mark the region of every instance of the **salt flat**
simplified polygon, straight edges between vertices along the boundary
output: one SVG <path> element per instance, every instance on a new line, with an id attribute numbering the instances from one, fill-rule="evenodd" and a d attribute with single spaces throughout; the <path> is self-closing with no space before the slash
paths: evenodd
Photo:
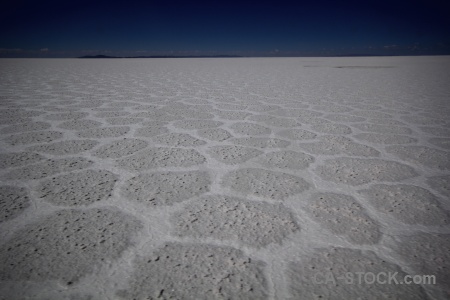
<path id="1" fill-rule="evenodd" d="M 450 57 L 306 58 L 148 59 L 0 59 L 0 198 L 0 299 L 323 299 L 445 299 L 450 297 Z M 383 275 L 395 274 L 399 282 L 407 275 L 435 275 L 437 284 L 396 284 Z"/>

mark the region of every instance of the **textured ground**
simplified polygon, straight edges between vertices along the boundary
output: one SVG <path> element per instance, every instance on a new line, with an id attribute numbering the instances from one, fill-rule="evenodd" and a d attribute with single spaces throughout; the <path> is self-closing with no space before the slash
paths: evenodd
<path id="1" fill-rule="evenodd" d="M 397 57 L 393 58 L 299 58 L 60 60 L 6 59 L 0 60 L 0 299 L 6 299 L 236 299 L 358 299 L 425 299 L 450 298 L 450 57 Z M 346 272 L 397 272 L 401 275 L 437 275 L 437 285 L 353 284 L 314 284 L 313 279 L 318 272 L 340 276 Z"/>

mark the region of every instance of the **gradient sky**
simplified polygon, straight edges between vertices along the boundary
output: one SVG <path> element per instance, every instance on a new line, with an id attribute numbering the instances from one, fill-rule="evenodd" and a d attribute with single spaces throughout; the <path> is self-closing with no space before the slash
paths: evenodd
<path id="1" fill-rule="evenodd" d="M 443 0 L 416 1 L 337 1 L 325 0 L 288 2 L 284 1 L 260 2 L 256 4 L 248 4 L 231 1 L 211 2 L 169 1 L 148 1 L 144 3 L 129 1 L 62 1 L 58 2 L 14 0 L 0 8 L 0 57 L 73 57 L 99 54 L 121 56 L 167 55 L 217 55 L 221 54 L 249 56 L 314 56 L 360 54 L 395 55 L 450 54 L 450 18 L 447 13 L 448 9 Z"/>

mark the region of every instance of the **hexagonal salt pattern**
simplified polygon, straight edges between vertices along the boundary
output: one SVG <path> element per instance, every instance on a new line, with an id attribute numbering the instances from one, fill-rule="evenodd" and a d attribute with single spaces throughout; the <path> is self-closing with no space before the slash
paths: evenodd
<path id="1" fill-rule="evenodd" d="M 371 143 L 382 144 L 407 144 L 417 142 L 417 139 L 409 137 L 410 136 L 392 134 L 372 133 L 362 133 L 358 134 L 353 135 L 357 140 L 364 141 Z"/>
<path id="2" fill-rule="evenodd" d="M 361 156 L 374 157 L 379 156 L 380 152 L 373 148 L 368 146 L 356 143 L 350 139 L 342 136 L 331 136 L 327 135 L 320 138 L 318 142 L 304 143 L 300 143 L 299 146 L 305 151 L 309 153 L 329 155 L 344 154 L 351 156 Z"/>
<path id="3" fill-rule="evenodd" d="M 402 160 L 410 162 L 416 164 L 425 166 L 431 168 L 435 168 L 443 170 L 450 170 L 450 152 L 423 146 L 387 146 L 387 152 L 391 153 L 398 157 Z"/>
<path id="4" fill-rule="evenodd" d="M 281 244 L 282 240 L 288 235 L 300 229 L 289 210 L 281 204 L 273 204 L 250 201 L 234 197 L 219 195 L 206 196 L 188 205 L 183 210 L 177 213 L 172 217 L 173 231 L 174 235 L 199 238 L 204 237 L 210 237 L 222 240 L 233 240 L 252 247 L 263 247 L 270 243 L 277 243 Z"/>
<path id="5" fill-rule="evenodd" d="M 314 118 L 322 115 L 322 113 L 317 112 L 308 110 L 306 109 L 297 109 L 288 108 L 284 109 L 280 109 L 270 112 L 270 114 L 274 114 L 272 115 L 287 117 L 298 118 L 300 122 L 304 122 L 306 120 Z"/>
<path id="6" fill-rule="evenodd" d="M 432 136 L 438 136 L 449 137 L 450 135 L 450 128 L 436 127 L 425 126 L 421 126 L 420 129 L 421 130 L 426 133 Z"/>
<path id="7" fill-rule="evenodd" d="M 157 128 L 166 126 L 169 124 L 170 120 L 165 120 L 153 119 L 147 120 L 149 119 L 144 119 L 147 121 L 142 122 L 141 126 L 152 128 Z"/>
<path id="8" fill-rule="evenodd" d="M 282 130 L 276 133 L 278 135 L 285 138 L 293 140 L 305 140 L 314 139 L 317 135 L 317 134 L 306 130 L 300 129 L 285 129 L 287 130 Z"/>
<path id="9" fill-rule="evenodd" d="M 402 119 L 408 122 L 413 124 L 426 125 L 434 125 L 441 124 L 445 123 L 442 119 L 434 117 L 434 118 L 422 116 L 403 116 Z"/>
<path id="10" fill-rule="evenodd" d="M 378 211 L 382 213 L 386 214 L 395 219 L 403 222 L 409 224 L 440 225 L 450 224 L 450 212 L 442 209 L 438 198 L 429 191 L 420 187 L 409 185 L 372 185 L 369 189 L 360 191 Z"/>
<path id="11" fill-rule="evenodd" d="M 84 120 L 73 120 L 64 122 L 58 125 L 57 127 L 62 129 L 73 130 L 84 130 L 101 127 L 102 123 L 94 120 L 86 119 L 82 119 Z"/>
<path id="12" fill-rule="evenodd" d="M 223 179 L 223 185 L 232 189 L 245 195 L 251 195 L 276 200 L 283 200 L 288 197 L 305 191 L 310 188 L 310 184 L 300 177 L 280 172 L 271 171 L 257 168 L 245 168 L 227 173 Z"/>
<path id="13" fill-rule="evenodd" d="M 271 129 L 264 126 L 252 123 L 240 122 L 239 122 L 230 126 L 230 128 L 234 133 L 242 135 L 266 135 L 271 133 Z"/>
<path id="14" fill-rule="evenodd" d="M 278 152 L 273 152 L 265 154 L 259 161 L 262 165 L 268 168 L 273 168 L 290 169 L 295 170 L 306 169 L 309 165 L 315 161 L 314 157 L 310 155 L 301 152 L 289 151 L 276 151 Z"/>
<path id="15" fill-rule="evenodd" d="M 22 123 L 9 126 L 0 129 L 0 134 L 4 134 L 19 133 L 24 132 L 35 131 L 44 130 L 49 128 L 52 126 L 48 123 L 44 122 L 29 122 L 25 123 Z"/>
<path id="16" fill-rule="evenodd" d="M 213 141 L 223 141 L 233 136 L 226 130 L 221 128 L 213 128 L 211 129 L 201 129 L 197 131 L 197 133 L 200 137 Z"/>
<path id="17" fill-rule="evenodd" d="M 330 122 L 331 123 L 316 124 L 312 124 L 311 127 L 313 131 L 327 134 L 339 134 L 341 135 L 353 133 L 350 127 L 342 124 L 338 124 Z"/>
<path id="18" fill-rule="evenodd" d="M 93 140 L 67 140 L 65 141 L 57 142 L 48 144 L 32 146 L 27 148 L 27 151 L 34 152 L 40 152 L 55 155 L 64 155 L 77 154 L 91 149 L 95 147 L 100 142 Z"/>
<path id="19" fill-rule="evenodd" d="M 21 188 L 13 186 L 0 186 L 0 223 L 10 220 L 16 217 L 22 213 L 24 209 L 30 206 L 30 202 L 26 188 Z"/>
<path id="20" fill-rule="evenodd" d="M 36 153 L 24 152 L 19 152 L 15 153 L 1 153 L 0 156 L 0 168 L 3 169 L 14 167 L 16 167 L 24 165 L 31 164 L 41 161 L 45 159 L 46 158 L 41 155 Z"/>
<path id="21" fill-rule="evenodd" d="M 331 121 L 338 122 L 362 122 L 366 120 L 366 118 L 362 117 L 355 116 L 342 114 L 330 114 L 326 116 L 325 117 L 325 118 Z"/>
<path id="22" fill-rule="evenodd" d="M 120 140 L 115 140 L 100 147 L 92 153 L 92 155 L 101 158 L 119 158 L 124 156 L 131 155 L 147 147 L 149 142 L 143 140 L 130 138 L 132 139 L 125 138 Z"/>
<path id="23" fill-rule="evenodd" d="M 316 105 L 312 107 L 314 110 L 318 110 L 324 112 L 331 112 L 342 113 L 352 111 L 353 109 L 346 106 L 336 105 L 334 105 L 330 103 L 331 104 L 321 105 Z"/>
<path id="24" fill-rule="evenodd" d="M 111 194 L 118 177 L 111 172 L 98 170 L 85 170 L 87 171 L 74 172 L 64 175 L 58 176 L 42 181 L 36 189 L 37 196 L 46 201 L 55 205 L 68 206 L 73 206 L 88 205 L 108 198 Z"/>
<path id="25" fill-rule="evenodd" d="M 169 172 L 159 173 L 141 174 L 128 180 L 125 184 L 122 190 L 122 194 L 128 199 L 153 206 L 168 205 L 187 200 L 192 197 L 208 192 L 211 182 L 208 172 L 192 171 L 190 172 Z"/>
<path id="26" fill-rule="evenodd" d="M 113 127 L 99 128 L 91 129 L 77 132 L 77 136 L 81 138 L 108 138 L 119 137 L 124 135 L 130 131 L 130 128 L 126 126 L 111 126 Z"/>
<path id="27" fill-rule="evenodd" d="M 299 126 L 299 123 L 292 119 L 283 118 L 270 116 L 266 115 L 256 115 L 248 118 L 248 120 L 260 122 L 269 126 L 284 127 L 294 127 Z"/>
<path id="28" fill-rule="evenodd" d="M 447 150 L 450 150 L 450 138 L 430 138 L 428 141 L 432 144 Z"/>
<path id="29" fill-rule="evenodd" d="M 447 57 L 413 57 L 293 58 L 242 58 L 105 60 L 0 60 L 0 283 L 0 299 L 135 299 L 150 298 L 215 299 L 298 299 L 302 298 L 369 299 L 446 299 L 449 294 L 448 266 L 450 193 L 449 142 L 450 133 L 448 73 L 450 62 Z M 438 285 L 310 284 L 316 272 L 396 272 L 414 275 L 437 274 Z"/>
<path id="30" fill-rule="evenodd" d="M 411 134 L 412 132 L 410 128 L 397 126 L 389 125 L 372 124 L 368 124 L 362 123 L 364 124 L 354 124 L 350 125 L 362 131 L 373 132 L 377 133 L 390 134 Z"/>
<path id="31" fill-rule="evenodd" d="M 214 117 L 214 115 L 209 113 L 182 108 L 182 109 L 173 110 L 168 113 L 174 116 L 179 118 L 177 119 L 185 119 L 183 118 L 192 119 L 202 119 L 200 120 L 206 119 L 210 119 Z M 214 123 L 206 122 L 201 122 L 201 124 L 212 124 Z M 199 124 L 199 122 L 194 122 L 194 123 Z M 195 128 L 198 125 L 194 125 Z M 193 124 L 189 122 L 188 122 L 189 124 Z M 198 120 L 194 120 L 192 121 L 196 121 Z M 214 124 L 218 124 L 220 123 L 216 123 Z"/>
<path id="32" fill-rule="evenodd" d="M 228 164 L 240 164 L 246 162 L 246 161 L 255 157 L 263 153 L 263 152 L 253 148 L 238 146 L 214 146 L 209 149 L 209 154 L 215 159 L 221 162 Z"/>
<path id="33" fill-rule="evenodd" d="M 178 121 L 174 123 L 174 126 L 178 128 L 191 130 L 198 129 L 212 128 L 221 126 L 223 123 L 218 121 L 208 120 L 181 120 L 183 121 Z"/>
<path id="34" fill-rule="evenodd" d="M 112 118 L 106 118 L 105 120 L 108 124 L 113 125 L 127 125 L 136 124 L 141 122 L 145 119 L 141 118 L 129 117 L 114 117 Z"/>
<path id="35" fill-rule="evenodd" d="M 288 265 L 286 274 L 291 297 L 295 299 L 332 299 L 336 296 L 340 299 L 357 299 L 361 297 L 368 299 L 381 299 L 385 298 L 402 299 L 423 299 L 427 297 L 420 285 L 395 284 L 396 280 L 402 280 L 407 274 L 401 270 L 399 266 L 381 259 L 372 251 L 333 247 L 328 249 L 314 249 L 314 254 L 304 258 L 301 262 L 292 262 Z"/>
<path id="36" fill-rule="evenodd" d="M 28 111 L 24 109 L 18 108 L 6 108 L 0 110 L 0 118 L 10 119 L 15 118 L 20 118 L 35 117 L 40 115 L 44 113 L 42 112 L 32 111 Z"/>
<path id="37" fill-rule="evenodd" d="M 46 217 L 19 230 L 0 246 L 0 280 L 30 280 L 35 281 L 56 280 L 63 285 L 72 285 L 85 276 L 90 274 L 103 265 L 112 262 L 120 257 L 123 252 L 132 245 L 132 236 L 142 229 L 141 222 L 129 215 L 112 208 L 85 210 L 61 210 Z"/>
<path id="38" fill-rule="evenodd" d="M 247 117 L 251 115 L 252 114 L 242 111 L 218 111 L 214 113 L 222 119 L 229 120 L 243 120 Z"/>
<path id="39" fill-rule="evenodd" d="M 11 170 L 5 174 L 5 178 L 11 180 L 32 180 L 39 179 L 56 174 L 64 172 L 68 172 L 83 169 L 92 166 L 94 162 L 85 158 L 79 157 L 73 158 L 52 159 Z"/>
<path id="40" fill-rule="evenodd" d="M 15 124 L 31 122 L 33 120 L 30 118 L 0 118 L 0 125 L 6 125 Z"/>
<path id="41" fill-rule="evenodd" d="M 264 273 L 265 263 L 252 259 L 239 250 L 229 247 L 225 247 L 202 244 L 168 243 L 156 250 L 150 255 L 138 258 L 134 264 L 135 271 L 127 289 L 117 294 L 123 299 L 154 299 L 158 298 L 191 299 L 221 299 L 225 298 L 236 299 L 266 299 L 268 295 L 267 280 Z"/>
<path id="42" fill-rule="evenodd" d="M 29 132 L 17 134 L 12 135 L 5 138 L 5 142 L 6 142 L 13 146 L 17 145 L 26 144 L 45 143 L 54 141 L 63 138 L 64 134 L 58 131 L 36 131 L 34 132 Z"/>
<path id="43" fill-rule="evenodd" d="M 432 188 L 439 192 L 441 194 L 449 198 L 450 198 L 450 175 L 444 175 L 442 176 L 437 176 L 429 177 L 427 180 L 427 184 Z"/>
<path id="44" fill-rule="evenodd" d="M 369 109 L 367 110 L 353 111 L 348 114 L 370 118 L 378 118 L 382 119 L 384 118 L 388 119 L 385 121 L 390 121 L 388 120 L 393 116 L 387 113 L 379 112 L 375 110 L 371 109 Z M 378 129 L 377 130 L 382 127 L 373 127 Z"/>
<path id="45" fill-rule="evenodd" d="M 119 117 L 122 117 L 130 114 L 129 112 L 121 111 L 112 111 L 108 112 L 100 112 L 95 114 L 94 116 L 101 118 Z"/>
<path id="46" fill-rule="evenodd" d="M 381 118 L 371 118 L 367 120 L 368 123 L 384 125 L 404 126 L 405 126 L 408 125 L 403 122 L 391 119 Z"/>
<path id="47" fill-rule="evenodd" d="M 285 148 L 287 147 L 292 143 L 288 141 L 275 138 L 250 137 L 244 137 L 242 138 L 233 138 L 228 141 L 230 142 L 239 145 L 254 147 L 259 148 Z"/>
<path id="48" fill-rule="evenodd" d="M 315 193 L 309 200 L 306 209 L 310 216 L 317 222 L 335 234 L 343 236 L 351 242 L 355 244 L 373 244 L 378 242 L 381 236 L 377 223 L 369 216 L 364 208 L 352 197 L 348 195 L 333 193 Z"/>
<path id="49" fill-rule="evenodd" d="M 65 112 L 63 113 L 59 113 L 47 115 L 45 118 L 48 120 L 62 121 L 76 119 L 82 119 L 88 116 L 89 114 L 85 112 Z"/>
<path id="50" fill-rule="evenodd" d="M 166 134 L 170 132 L 166 127 L 162 126 L 145 126 L 147 127 L 142 127 L 137 129 L 135 132 L 135 136 L 138 137 L 153 137 L 162 134 Z"/>
<path id="51" fill-rule="evenodd" d="M 201 164 L 205 162 L 205 157 L 197 151 L 193 149 L 175 148 L 168 148 L 159 147 L 153 148 L 146 149 L 140 152 L 122 159 L 118 161 L 118 166 L 133 171 L 139 171 L 161 167 L 188 167 Z"/>
<path id="52" fill-rule="evenodd" d="M 322 178 L 329 181 L 350 185 L 360 185 L 373 182 L 386 181 L 393 182 L 418 176 L 418 173 L 411 167 L 397 162 L 378 159 L 341 158 L 337 158 L 335 159 L 330 159 L 325 161 L 324 164 L 318 167 L 315 172 Z"/>
<path id="53" fill-rule="evenodd" d="M 186 147 L 194 147 L 204 145 L 206 144 L 206 142 L 202 140 L 196 138 L 188 134 L 182 133 L 170 133 L 168 134 L 161 135 L 153 137 L 153 141 L 157 143 L 169 146 L 177 147 L 181 146 Z"/>

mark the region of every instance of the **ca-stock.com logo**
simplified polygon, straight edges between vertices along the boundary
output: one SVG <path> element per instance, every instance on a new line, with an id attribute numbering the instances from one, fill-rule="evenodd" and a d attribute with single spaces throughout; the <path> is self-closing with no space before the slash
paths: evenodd
<path id="1" fill-rule="evenodd" d="M 312 277 L 312 282 L 315 284 L 331 284 L 335 285 L 340 283 L 349 285 L 356 284 L 365 284 L 369 285 L 373 284 L 390 285 L 395 285 L 404 284 L 408 285 L 415 284 L 427 284 L 432 285 L 436 284 L 436 275 L 408 275 L 402 276 L 397 273 L 399 272 L 380 272 L 376 273 L 370 272 L 347 272 L 337 276 L 331 272 L 317 272 Z"/>

